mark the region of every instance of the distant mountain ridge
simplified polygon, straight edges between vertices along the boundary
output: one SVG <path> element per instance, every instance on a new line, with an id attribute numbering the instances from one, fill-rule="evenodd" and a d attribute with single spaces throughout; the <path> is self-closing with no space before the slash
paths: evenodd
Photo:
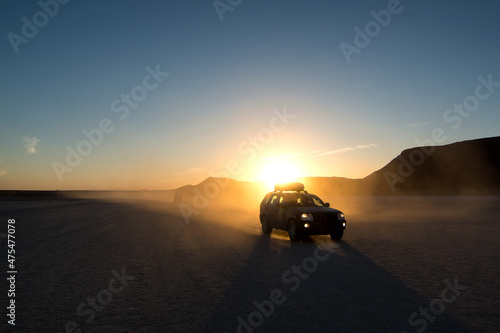
<path id="1" fill-rule="evenodd" d="M 405 150 L 381 169 L 362 179 L 363 186 L 371 189 L 372 194 L 491 194 L 500 194 L 500 136 L 480 139 L 464 141 L 441 146 L 418 147 Z"/>
<path id="2" fill-rule="evenodd" d="M 500 194 L 500 137 L 487 138 L 464 141 L 440 146 L 430 146 L 410 148 L 403 151 L 385 166 L 362 179 L 353 179 L 338 177 L 304 177 L 297 179 L 304 184 L 309 192 L 324 195 L 465 195 L 488 194 Z M 214 191 L 218 191 L 213 184 L 227 184 L 219 189 L 230 196 L 246 195 L 255 190 L 263 191 L 263 183 L 241 182 L 230 179 L 218 178 L 209 178 L 197 185 L 178 188 L 180 192 L 192 191 L 194 188 L 204 192 L 209 186 Z"/>

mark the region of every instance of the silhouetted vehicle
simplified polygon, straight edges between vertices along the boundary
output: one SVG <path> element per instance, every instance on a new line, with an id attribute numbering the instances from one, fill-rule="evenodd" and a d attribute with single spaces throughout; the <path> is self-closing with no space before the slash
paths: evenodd
<path id="1" fill-rule="evenodd" d="M 320 235 L 329 234 L 332 239 L 337 240 L 342 238 L 346 224 L 345 216 L 341 211 L 331 208 L 329 203 L 325 203 L 317 196 L 306 192 L 302 183 L 294 182 L 285 184 L 275 184 L 275 191 L 267 193 L 261 203 L 259 216 L 264 234 L 270 234 L 273 228 L 288 231 L 289 236 L 292 241 L 296 241 L 300 239 L 302 235 Z"/>

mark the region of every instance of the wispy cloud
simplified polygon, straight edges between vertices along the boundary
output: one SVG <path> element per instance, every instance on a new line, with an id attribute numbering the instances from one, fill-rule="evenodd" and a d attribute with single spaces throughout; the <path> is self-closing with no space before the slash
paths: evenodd
<path id="1" fill-rule="evenodd" d="M 321 152 L 310 157 L 314 158 L 329 155 L 342 153 L 359 150 L 364 149 L 368 149 L 373 148 L 378 146 L 378 144 L 377 144 L 372 143 L 368 144 L 359 145 L 351 147 L 346 147 L 339 149 L 329 151 Z"/>
<path id="2" fill-rule="evenodd" d="M 307 157 L 314 158 L 327 155 L 336 154 L 365 149 L 373 148 L 379 145 L 374 143 L 370 143 L 368 144 L 359 145 L 351 147 L 346 147 L 334 150 L 327 151 L 315 150 L 311 150 L 307 152 L 301 153 L 295 153 L 283 155 L 266 157 L 259 160 L 261 161 L 266 161 L 282 159 L 298 156 L 302 156 Z"/>
<path id="3" fill-rule="evenodd" d="M 0 176 L 3 176 L 7 174 L 7 171 L 3 169 L 0 169 Z"/>
<path id="4" fill-rule="evenodd" d="M 25 138 L 24 136 L 25 147 L 26 151 L 33 154 L 37 152 L 36 150 L 36 146 L 40 139 L 33 137 L 26 136 Z"/>
<path id="5" fill-rule="evenodd" d="M 294 153 L 292 154 L 283 155 L 277 156 L 273 156 L 260 159 L 260 161 L 274 160 L 278 159 L 282 159 L 296 156 L 300 156 L 304 154 L 302 153 Z"/>
<path id="6" fill-rule="evenodd" d="M 421 123 L 416 123 L 405 125 L 408 127 L 414 127 L 423 126 L 429 124 L 429 122 L 419 122 Z"/>

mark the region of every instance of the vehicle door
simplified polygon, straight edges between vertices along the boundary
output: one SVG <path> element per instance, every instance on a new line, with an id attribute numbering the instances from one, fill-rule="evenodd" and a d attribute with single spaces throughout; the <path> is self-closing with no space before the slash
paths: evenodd
<path id="1" fill-rule="evenodd" d="M 276 228 L 284 230 L 286 230 L 286 226 L 287 208 L 285 204 L 284 196 L 280 195 L 277 201 L 275 213 L 276 218 Z"/>
<path id="2" fill-rule="evenodd" d="M 269 201 L 267 210 L 266 215 L 267 221 L 269 226 L 274 228 L 276 226 L 277 220 L 276 222 L 277 216 L 277 204 L 279 199 L 279 195 L 275 194 L 273 194 L 270 199 Z"/>

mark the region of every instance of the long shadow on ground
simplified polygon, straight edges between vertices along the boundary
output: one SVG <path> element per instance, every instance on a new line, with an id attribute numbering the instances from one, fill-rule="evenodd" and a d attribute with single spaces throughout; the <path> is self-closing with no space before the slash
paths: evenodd
<path id="1" fill-rule="evenodd" d="M 444 312 L 436 317 L 430 313 L 431 322 L 418 314 L 412 327 L 409 323 L 409 316 L 421 308 L 429 307 L 430 300 L 425 299 L 346 242 L 342 241 L 335 242 L 324 237 L 307 238 L 299 243 L 290 242 L 278 234 L 278 239 L 264 235 L 256 240 L 254 251 L 227 291 L 225 298 L 218 304 L 204 332 L 403 332 L 424 332 L 472 332 Z M 321 248 L 328 248 L 328 242 L 333 252 L 322 262 L 314 257 L 323 259 L 328 252 L 317 250 L 319 239 Z M 273 290 L 275 300 L 283 303 L 270 305 Z M 302 268 L 294 273 L 293 269 L 294 265 Z M 436 297 L 439 297 L 441 290 L 436 290 Z"/>

